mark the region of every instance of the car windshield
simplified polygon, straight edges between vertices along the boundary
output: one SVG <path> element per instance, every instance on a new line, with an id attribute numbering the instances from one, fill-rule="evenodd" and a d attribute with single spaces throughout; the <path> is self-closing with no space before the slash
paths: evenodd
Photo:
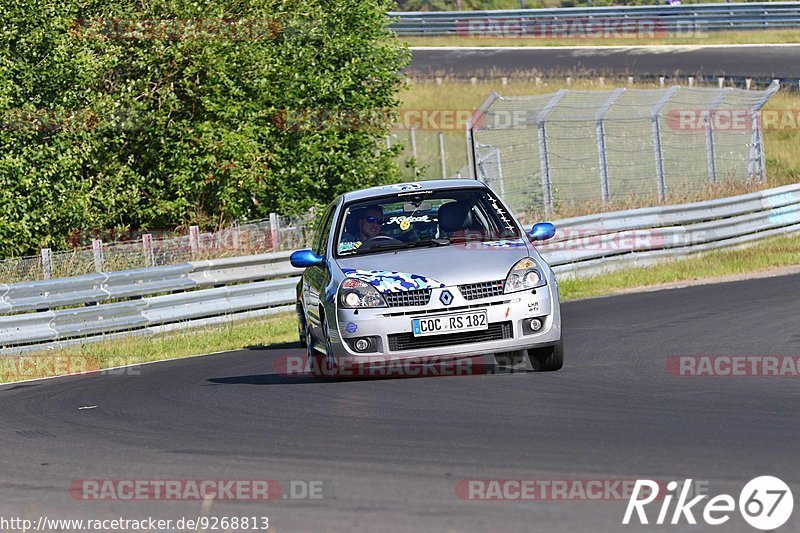
<path id="1" fill-rule="evenodd" d="M 346 256 L 426 246 L 444 246 L 465 241 L 484 242 L 520 238 L 520 233 L 511 215 L 492 193 L 485 190 L 445 189 L 441 190 L 398 193 L 397 195 L 352 203 L 343 212 L 335 249 L 339 256 Z"/>

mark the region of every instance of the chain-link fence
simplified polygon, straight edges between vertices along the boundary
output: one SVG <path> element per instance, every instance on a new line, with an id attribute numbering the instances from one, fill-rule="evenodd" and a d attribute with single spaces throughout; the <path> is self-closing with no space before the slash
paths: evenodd
<path id="1" fill-rule="evenodd" d="M 91 246 L 82 246 L 66 251 L 53 251 L 43 248 L 41 255 L 0 260 L 0 283 L 11 283 L 83 275 L 98 272 L 106 272 L 175 264 L 190 261 L 291 250 L 308 246 L 311 242 L 315 216 L 313 212 L 303 216 L 291 217 L 274 214 L 267 219 L 253 221 L 242 224 L 237 223 L 213 232 L 201 232 L 197 226 L 189 227 L 188 232 L 166 235 L 151 233 L 144 234 L 135 239 L 105 243 L 100 239 L 92 239 Z"/>
<path id="2" fill-rule="evenodd" d="M 688 193 L 731 183 L 761 182 L 765 176 L 762 127 L 759 118 L 760 109 L 779 88 L 776 82 L 764 91 L 672 87 L 654 90 L 568 91 L 525 97 L 505 97 L 493 93 L 482 106 L 471 129 L 475 177 L 487 183 L 507 201 L 518 217 L 525 219 L 580 210 L 597 213 L 606 205 L 634 199 L 640 202 L 657 204 L 686 198 Z"/>
<path id="3" fill-rule="evenodd" d="M 466 178 L 470 177 L 465 137 L 466 129 L 445 128 L 439 129 L 411 128 L 395 128 L 387 139 L 389 146 L 402 145 L 402 149 L 397 158 L 401 168 L 401 179 L 405 181 L 414 181 L 422 179 L 436 179 L 460 177 Z"/>

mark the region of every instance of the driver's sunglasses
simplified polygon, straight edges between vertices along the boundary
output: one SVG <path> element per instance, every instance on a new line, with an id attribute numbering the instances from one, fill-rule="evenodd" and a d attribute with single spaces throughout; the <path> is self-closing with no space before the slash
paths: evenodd
<path id="1" fill-rule="evenodd" d="M 382 225 L 384 222 L 384 218 L 382 217 L 368 216 L 363 218 L 369 223 L 377 223 Z"/>

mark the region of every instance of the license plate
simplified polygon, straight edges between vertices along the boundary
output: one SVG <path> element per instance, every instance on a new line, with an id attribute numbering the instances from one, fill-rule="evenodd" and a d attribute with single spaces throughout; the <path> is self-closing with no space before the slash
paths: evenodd
<path id="1" fill-rule="evenodd" d="M 431 317 L 418 318 L 412 319 L 412 329 L 414 336 L 426 336 L 466 331 L 487 330 L 488 326 L 487 314 L 485 310 L 471 312 Z"/>

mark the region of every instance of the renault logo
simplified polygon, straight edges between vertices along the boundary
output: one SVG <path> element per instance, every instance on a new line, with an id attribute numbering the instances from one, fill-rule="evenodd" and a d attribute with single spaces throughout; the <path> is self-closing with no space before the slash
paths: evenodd
<path id="1" fill-rule="evenodd" d="M 449 305 L 451 304 L 453 300 L 453 296 L 449 290 L 444 290 L 441 294 L 439 300 L 445 305 Z"/>

